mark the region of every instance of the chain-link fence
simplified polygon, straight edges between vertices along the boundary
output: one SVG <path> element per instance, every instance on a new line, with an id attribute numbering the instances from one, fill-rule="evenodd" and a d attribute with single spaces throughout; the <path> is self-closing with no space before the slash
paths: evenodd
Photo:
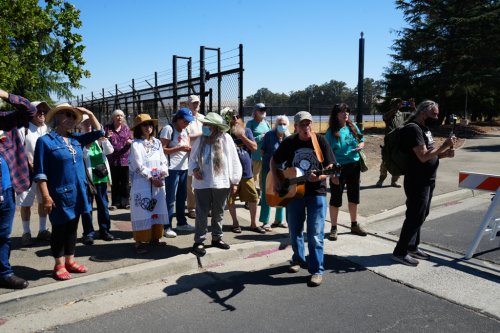
<path id="1" fill-rule="evenodd" d="M 200 113 L 206 113 L 212 111 L 219 112 L 224 106 L 230 106 L 241 111 L 243 107 L 243 44 L 237 48 L 223 52 L 218 48 L 200 47 L 200 57 L 198 62 L 192 63 L 192 57 L 173 56 L 172 69 L 136 79 L 96 92 L 92 92 L 86 96 L 78 96 L 74 104 L 90 109 L 102 123 L 109 121 L 111 113 L 116 109 L 121 109 L 125 114 L 129 125 L 137 114 L 146 113 L 160 120 L 161 126 L 171 120 L 172 114 L 186 102 L 189 95 L 194 94 L 200 96 Z M 184 60 L 188 60 L 184 65 L 177 64 Z M 209 52 L 215 52 L 209 56 L 205 56 Z"/>

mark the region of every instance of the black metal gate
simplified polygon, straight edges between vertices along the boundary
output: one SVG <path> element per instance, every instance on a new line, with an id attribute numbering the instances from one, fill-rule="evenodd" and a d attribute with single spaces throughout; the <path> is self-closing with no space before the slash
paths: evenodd
<path id="1" fill-rule="evenodd" d="M 116 109 L 121 109 L 125 114 L 129 125 L 134 116 L 140 113 L 149 113 L 152 117 L 160 119 L 160 124 L 171 120 L 172 115 L 192 93 L 200 96 L 200 112 L 205 113 L 213 111 L 218 112 L 224 107 L 228 106 L 243 112 L 243 47 L 241 43 L 238 48 L 223 52 L 218 48 L 200 47 L 200 60 L 193 65 L 191 57 L 173 55 L 172 70 L 158 73 L 140 80 L 132 79 L 131 84 L 117 85 L 107 90 L 103 88 L 99 94 L 92 92 L 87 97 L 77 96 L 76 104 L 92 111 L 102 123 L 109 121 L 111 113 Z M 187 64 L 179 66 L 179 61 L 187 60 Z M 216 53 L 207 57 L 210 51 Z M 172 73 L 171 82 L 167 77 Z M 193 78 L 193 73 L 199 74 Z"/>

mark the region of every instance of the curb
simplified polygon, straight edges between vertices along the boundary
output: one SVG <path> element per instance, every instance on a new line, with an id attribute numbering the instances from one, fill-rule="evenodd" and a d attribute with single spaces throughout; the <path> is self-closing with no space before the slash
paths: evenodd
<path id="1" fill-rule="evenodd" d="M 169 276 L 202 270 L 210 267 L 217 266 L 227 261 L 263 256 L 286 248 L 286 238 L 276 241 L 257 241 L 233 245 L 230 251 L 213 248 L 207 249 L 207 254 L 198 260 L 192 253 L 179 255 L 171 258 L 163 259 L 81 277 L 75 279 L 53 283 L 37 287 L 21 290 L 11 293 L 0 295 L 0 314 L 6 317 L 43 310 L 49 310 L 55 306 L 82 301 L 97 295 L 127 288 L 165 278 Z M 201 268 L 199 263 L 203 265 Z"/>

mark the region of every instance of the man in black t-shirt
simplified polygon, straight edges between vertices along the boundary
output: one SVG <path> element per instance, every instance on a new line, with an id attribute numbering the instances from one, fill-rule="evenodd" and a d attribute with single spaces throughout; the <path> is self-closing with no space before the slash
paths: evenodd
<path id="1" fill-rule="evenodd" d="M 290 268 L 290 272 L 298 272 L 301 266 L 305 266 L 304 239 L 303 232 L 305 220 L 307 224 L 307 231 L 309 255 L 309 266 L 308 270 L 311 275 L 309 286 L 319 286 L 322 281 L 324 255 L 323 250 L 324 227 L 327 204 L 326 199 L 326 175 L 316 175 L 314 171 L 333 167 L 336 161 L 330 146 L 322 135 L 315 134 L 312 130 L 313 120 L 311 114 L 305 111 L 299 111 L 294 118 L 296 133 L 284 139 L 272 158 L 270 164 L 270 170 L 273 176 L 275 193 L 279 192 L 281 184 L 277 176 L 277 166 L 285 162 L 285 168 L 294 167 L 309 175 L 305 185 L 305 193 L 303 198 L 296 198 L 289 203 L 286 210 L 293 254 Z M 317 137 L 318 145 L 324 159 L 322 164 L 318 159 L 313 143 L 313 136 Z M 334 177 L 333 182 L 338 184 L 338 178 Z"/>
<path id="2" fill-rule="evenodd" d="M 429 213 L 430 205 L 435 185 L 436 173 L 440 158 L 454 157 L 453 147 L 457 139 L 453 136 L 445 140 L 439 148 L 434 147 L 434 140 L 430 131 L 427 126 L 437 121 L 439 112 L 438 104 L 432 101 L 426 100 L 418 105 L 414 116 L 408 121 L 413 124 L 404 127 L 401 134 L 402 142 L 402 148 L 410 153 L 409 167 L 404 178 L 404 189 L 407 197 L 406 204 L 406 217 L 401 231 L 400 238 L 393 252 L 392 258 L 396 261 L 409 266 L 415 266 L 419 263 L 417 259 L 427 260 L 431 257 L 418 247 L 420 240 L 420 229 Z"/>

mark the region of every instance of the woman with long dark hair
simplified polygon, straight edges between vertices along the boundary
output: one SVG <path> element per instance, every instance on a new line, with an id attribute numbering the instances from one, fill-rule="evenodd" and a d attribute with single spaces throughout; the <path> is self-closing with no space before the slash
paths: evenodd
<path id="1" fill-rule="evenodd" d="M 350 109 L 346 103 L 335 104 L 332 110 L 329 121 L 329 127 L 326 133 L 326 139 L 330 144 L 336 159 L 342 169 L 338 185 L 330 183 L 331 194 L 329 210 L 332 227 L 329 238 L 331 240 L 337 240 L 337 224 L 339 209 L 342 205 L 342 194 L 345 187 L 347 187 L 348 206 L 351 222 L 351 233 L 362 236 L 366 236 L 366 233 L 357 222 L 357 207 L 360 201 L 360 156 L 359 152 L 364 146 L 364 139 L 358 127 L 349 119 Z"/>

